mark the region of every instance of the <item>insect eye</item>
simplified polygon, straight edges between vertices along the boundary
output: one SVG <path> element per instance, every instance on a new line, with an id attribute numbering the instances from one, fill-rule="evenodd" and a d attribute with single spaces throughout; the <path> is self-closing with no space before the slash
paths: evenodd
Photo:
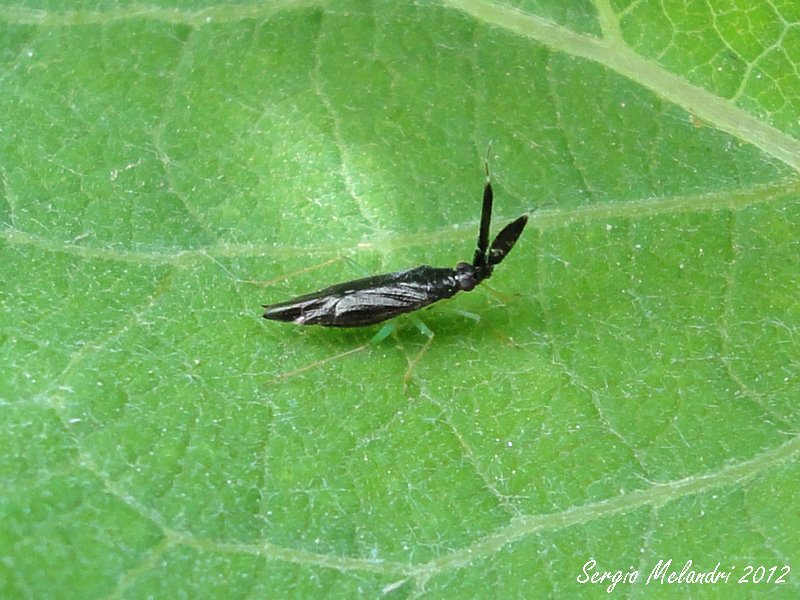
<path id="1" fill-rule="evenodd" d="M 478 283 L 475 274 L 474 266 L 465 262 L 457 263 L 456 270 L 456 278 L 460 290 L 465 291 L 472 291 Z"/>

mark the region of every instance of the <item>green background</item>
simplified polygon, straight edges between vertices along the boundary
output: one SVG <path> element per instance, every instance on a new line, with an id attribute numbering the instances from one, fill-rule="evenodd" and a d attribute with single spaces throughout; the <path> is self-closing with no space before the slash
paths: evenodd
<path id="1" fill-rule="evenodd" d="M 0 598 L 604 598 L 607 584 L 578 583 L 584 564 L 594 558 L 600 571 L 641 571 L 637 584 L 619 584 L 611 596 L 634 598 L 797 598 L 800 548 L 798 397 L 800 370 L 800 181 L 800 5 L 794 0 L 763 2 L 656 0 L 374 2 L 148 3 L 37 1 L 0 6 Z M 355 277 L 347 256 L 375 274 L 426 264 L 449 267 L 473 254 L 489 140 L 496 195 L 494 229 L 539 206 L 522 238 L 487 286 L 420 313 L 436 337 L 404 386 L 403 375 L 426 341 L 407 317 L 385 341 L 332 361 L 365 343 L 378 329 L 326 330 L 264 321 L 259 306 Z M 734 573 L 728 584 L 643 584 L 661 559 Z M 792 568 L 784 583 L 736 583 L 749 566 Z"/>

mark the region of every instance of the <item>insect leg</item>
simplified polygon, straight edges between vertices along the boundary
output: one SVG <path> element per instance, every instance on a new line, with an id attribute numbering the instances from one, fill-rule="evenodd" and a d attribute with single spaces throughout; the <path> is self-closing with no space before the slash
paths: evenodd
<path id="1" fill-rule="evenodd" d="M 316 361 L 312 363 L 288 372 L 264 383 L 263 385 L 270 385 L 312 369 L 336 360 L 341 359 L 365 349 L 370 346 L 378 343 L 390 335 L 395 330 L 395 323 L 391 321 L 384 324 L 375 336 L 368 342 L 345 352 Z"/>
<path id="2" fill-rule="evenodd" d="M 413 360 L 409 361 L 409 365 L 404 375 L 403 380 L 404 391 L 406 390 L 408 382 L 416 366 L 433 341 L 434 337 L 434 333 L 420 319 L 413 315 L 409 315 L 411 319 L 423 335 L 427 335 L 428 339 Z"/>
<path id="3" fill-rule="evenodd" d="M 414 324 L 420 331 L 424 335 L 431 338 L 435 335 L 433 333 L 419 318 L 412 314 L 413 315 L 408 315 Z"/>
<path id="4" fill-rule="evenodd" d="M 219 263 L 219 262 L 212 258 L 212 260 L 229 273 L 236 283 L 243 283 L 256 285 L 262 287 L 266 287 L 301 274 L 318 269 L 342 260 L 342 257 L 338 257 L 292 272 L 284 274 L 267 281 L 247 280 L 239 279 Z"/>
<path id="5" fill-rule="evenodd" d="M 368 344 L 362 344 L 362 345 L 342 353 L 323 359 L 302 367 L 290 371 L 268 381 L 263 384 L 265 386 L 276 383 L 291 377 L 325 364 L 332 361 L 344 358 L 350 355 L 365 349 L 370 345 Z"/>
<path id="6" fill-rule="evenodd" d="M 390 335 L 396 328 L 395 322 L 391 320 L 386 322 L 370 341 L 369 340 L 368 345 L 376 344 L 380 342 Z"/>
<path id="7" fill-rule="evenodd" d="M 483 288 L 492 296 L 499 301 L 502 307 L 510 301 L 510 296 L 501 292 L 494 288 L 489 284 L 483 282 Z"/>
<path id="8" fill-rule="evenodd" d="M 362 277 L 368 277 L 373 274 L 366 270 L 362 265 L 352 258 L 345 256 L 343 260 L 347 261 L 351 268 L 358 274 Z"/>
<path id="9" fill-rule="evenodd" d="M 470 319 L 476 322 L 481 322 L 481 317 L 477 314 L 462 310 L 458 309 L 449 308 L 450 311 L 460 315 L 463 317 Z"/>

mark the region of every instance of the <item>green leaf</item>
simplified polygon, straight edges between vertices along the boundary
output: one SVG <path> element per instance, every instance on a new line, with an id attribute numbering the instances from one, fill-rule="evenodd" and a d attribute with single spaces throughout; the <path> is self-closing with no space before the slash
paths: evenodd
<path id="1" fill-rule="evenodd" d="M 582 583 L 583 572 L 640 572 L 636 583 L 618 582 L 611 593 L 634 598 L 795 598 L 799 587 L 784 567 L 798 567 L 799 374 L 800 168 L 800 13 L 795 2 L 745 3 L 664 0 L 496 3 L 486 1 L 206 3 L 30 2 L 0 7 L 0 222 L 2 341 L 0 360 L 0 598 L 605 598 L 612 581 Z M 260 306 L 358 276 L 344 257 L 377 274 L 424 264 L 450 266 L 473 255 L 488 142 L 496 195 L 494 229 L 538 207 L 520 241 L 487 285 L 419 314 L 436 335 L 430 346 L 407 317 L 383 343 L 362 347 L 378 329 L 332 330 L 263 321 Z M 733 573 L 714 584 L 645 582 L 653 569 L 669 559 L 671 568 Z"/>

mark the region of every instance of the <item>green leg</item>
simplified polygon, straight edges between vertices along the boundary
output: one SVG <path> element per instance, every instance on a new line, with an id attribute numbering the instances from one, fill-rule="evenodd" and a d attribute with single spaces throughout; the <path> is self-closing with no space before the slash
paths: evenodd
<path id="1" fill-rule="evenodd" d="M 467 311 L 465 311 L 458 309 L 454 309 L 450 308 L 449 310 L 464 317 L 475 321 L 476 322 L 480 322 L 482 318 L 478 315 Z"/>
<path id="2" fill-rule="evenodd" d="M 418 354 L 410 362 L 403 379 L 404 390 L 405 389 L 414 369 L 432 342 L 435 334 L 415 315 L 411 314 L 408 316 L 422 334 L 429 338 Z M 373 345 L 382 341 L 395 331 L 396 327 L 394 318 L 383 325 L 383 326 L 368 343 L 367 345 Z M 366 276 L 370 274 L 359 264 L 352 259 L 344 257 L 353 267 L 358 272 Z"/>
<path id="3" fill-rule="evenodd" d="M 415 324 L 422 334 L 428 337 L 427 341 L 417 355 L 410 362 L 403 379 L 404 391 L 407 387 L 407 384 L 416 366 L 431 344 L 434 338 L 434 333 L 419 318 L 414 315 L 410 315 L 411 320 Z"/>
<path id="4" fill-rule="evenodd" d="M 345 256 L 343 259 L 348 262 L 355 272 L 363 277 L 367 277 L 372 275 L 372 273 L 368 272 L 365 268 L 353 259 Z"/>
<path id="5" fill-rule="evenodd" d="M 347 351 L 315 362 L 288 372 L 274 378 L 264 383 L 263 385 L 268 385 L 275 384 L 304 372 L 333 361 L 341 359 L 358 352 L 367 348 L 369 344 L 362 344 L 362 345 Z"/>
<path id="6" fill-rule="evenodd" d="M 396 329 L 395 321 L 391 320 L 386 322 L 382 327 L 373 337 L 368 343 L 368 345 L 373 345 L 378 343 L 385 339 Z"/>
<path id="7" fill-rule="evenodd" d="M 415 315 L 411 314 L 409 316 L 412 321 L 422 334 L 430 338 L 434 336 L 433 332 Z"/>

